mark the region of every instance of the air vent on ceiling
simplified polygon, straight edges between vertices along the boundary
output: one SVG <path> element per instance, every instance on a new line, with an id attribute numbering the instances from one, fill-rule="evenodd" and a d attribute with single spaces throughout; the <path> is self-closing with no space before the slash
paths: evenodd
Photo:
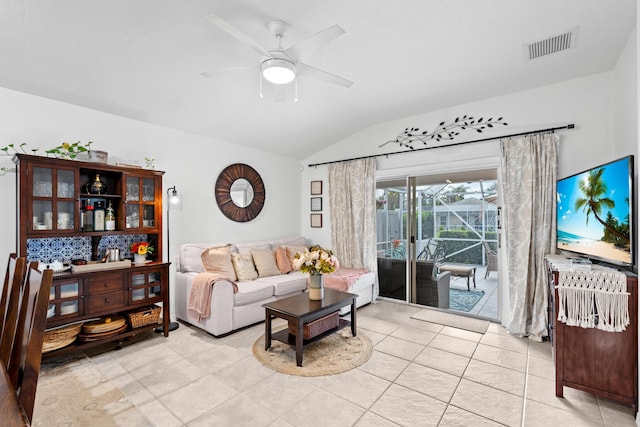
<path id="1" fill-rule="evenodd" d="M 573 30 L 541 40 L 525 44 L 525 53 L 527 61 L 575 47 L 577 29 L 573 29 Z"/>

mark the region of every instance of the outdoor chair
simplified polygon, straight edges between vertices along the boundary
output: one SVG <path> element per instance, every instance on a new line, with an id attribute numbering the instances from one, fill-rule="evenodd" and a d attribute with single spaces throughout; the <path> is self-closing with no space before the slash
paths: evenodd
<path id="1" fill-rule="evenodd" d="M 487 265 L 485 275 L 485 280 L 492 271 L 498 272 L 497 263 L 497 253 L 492 250 L 487 242 L 483 240 L 483 245 L 485 249 L 487 260 Z"/>

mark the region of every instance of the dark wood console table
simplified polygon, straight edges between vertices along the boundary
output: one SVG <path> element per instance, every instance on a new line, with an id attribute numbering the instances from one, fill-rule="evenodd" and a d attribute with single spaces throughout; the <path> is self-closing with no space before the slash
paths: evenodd
<path id="1" fill-rule="evenodd" d="M 551 327 L 549 335 L 552 341 L 555 365 L 556 397 L 563 397 L 563 387 L 566 386 L 588 392 L 600 397 L 616 401 L 632 407 L 635 415 L 638 408 L 638 293 L 637 275 L 627 274 L 627 292 L 629 292 L 629 308 L 630 323 L 624 332 L 609 332 L 598 329 L 569 326 L 557 320 L 558 306 L 558 292 L 555 287 L 559 282 L 559 272 L 547 264 L 549 268 L 549 294 L 551 298 L 550 323 Z"/>

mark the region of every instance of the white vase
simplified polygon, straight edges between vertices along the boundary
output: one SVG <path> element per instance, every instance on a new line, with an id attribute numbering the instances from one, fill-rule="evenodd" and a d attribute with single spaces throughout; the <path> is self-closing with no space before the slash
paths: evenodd
<path id="1" fill-rule="evenodd" d="M 138 253 L 134 254 L 134 264 L 145 264 L 146 262 L 146 255 L 136 254 Z"/>
<path id="2" fill-rule="evenodd" d="M 322 300 L 324 296 L 323 275 L 321 274 L 315 274 L 311 273 L 309 277 L 309 300 Z"/>

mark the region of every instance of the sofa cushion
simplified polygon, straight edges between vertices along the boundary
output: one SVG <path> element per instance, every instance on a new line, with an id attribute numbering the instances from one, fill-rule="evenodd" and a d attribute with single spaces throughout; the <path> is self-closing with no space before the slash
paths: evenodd
<path id="1" fill-rule="evenodd" d="M 250 304 L 267 300 L 273 296 L 273 292 L 274 290 L 272 285 L 266 282 L 259 280 L 253 280 L 251 281 L 241 282 L 237 284 L 238 288 L 238 292 L 234 293 L 234 306 L 240 306 Z"/>
<path id="2" fill-rule="evenodd" d="M 204 270 L 201 257 L 202 252 L 206 249 L 212 247 L 220 247 L 228 245 L 228 243 L 223 242 L 219 243 L 194 243 L 180 245 L 180 248 L 177 267 L 180 272 L 203 272 Z"/>
<path id="3" fill-rule="evenodd" d="M 276 262 L 280 273 L 284 274 L 288 273 L 292 270 L 290 261 L 288 257 L 286 248 L 283 246 L 278 246 L 276 249 Z"/>
<path id="4" fill-rule="evenodd" d="M 275 240 L 270 242 L 273 247 L 284 246 L 306 246 L 307 242 L 306 238 L 301 236 L 291 236 Z"/>
<path id="5" fill-rule="evenodd" d="M 232 266 L 230 251 L 231 245 L 227 245 L 220 247 L 211 247 L 204 250 L 201 255 L 202 264 L 205 271 L 213 274 L 220 278 L 225 278 L 233 281 L 237 280 L 236 274 L 233 265 Z"/>
<path id="6" fill-rule="evenodd" d="M 247 242 L 239 243 L 235 244 L 235 247 L 239 253 L 250 253 L 254 250 L 262 250 L 273 249 L 270 243 L 266 241 L 255 241 L 253 242 Z"/>
<path id="7" fill-rule="evenodd" d="M 305 290 L 307 287 L 307 275 L 304 274 L 298 271 L 280 275 L 257 279 L 257 281 L 268 284 L 273 286 L 273 295 L 277 296 L 284 295 L 292 292 Z"/>
<path id="8" fill-rule="evenodd" d="M 251 253 L 232 253 L 231 256 L 232 263 L 236 273 L 238 281 L 242 282 L 245 281 L 255 280 L 258 276 L 256 271 Z"/>
<path id="9" fill-rule="evenodd" d="M 296 254 L 299 252 L 303 253 L 308 250 L 308 246 L 286 246 L 287 252 L 288 257 L 291 265 L 291 269 L 294 270 L 298 270 L 300 269 L 296 269 L 293 262 Z"/>
<path id="10" fill-rule="evenodd" d="M 253 260 L 258 273 L 258 277 L 267 277 L 281 274 L 276 262 L 275 253 L 272 249 L 268 249 L 266 250 L 253 250 L 252 253 Z"/>

